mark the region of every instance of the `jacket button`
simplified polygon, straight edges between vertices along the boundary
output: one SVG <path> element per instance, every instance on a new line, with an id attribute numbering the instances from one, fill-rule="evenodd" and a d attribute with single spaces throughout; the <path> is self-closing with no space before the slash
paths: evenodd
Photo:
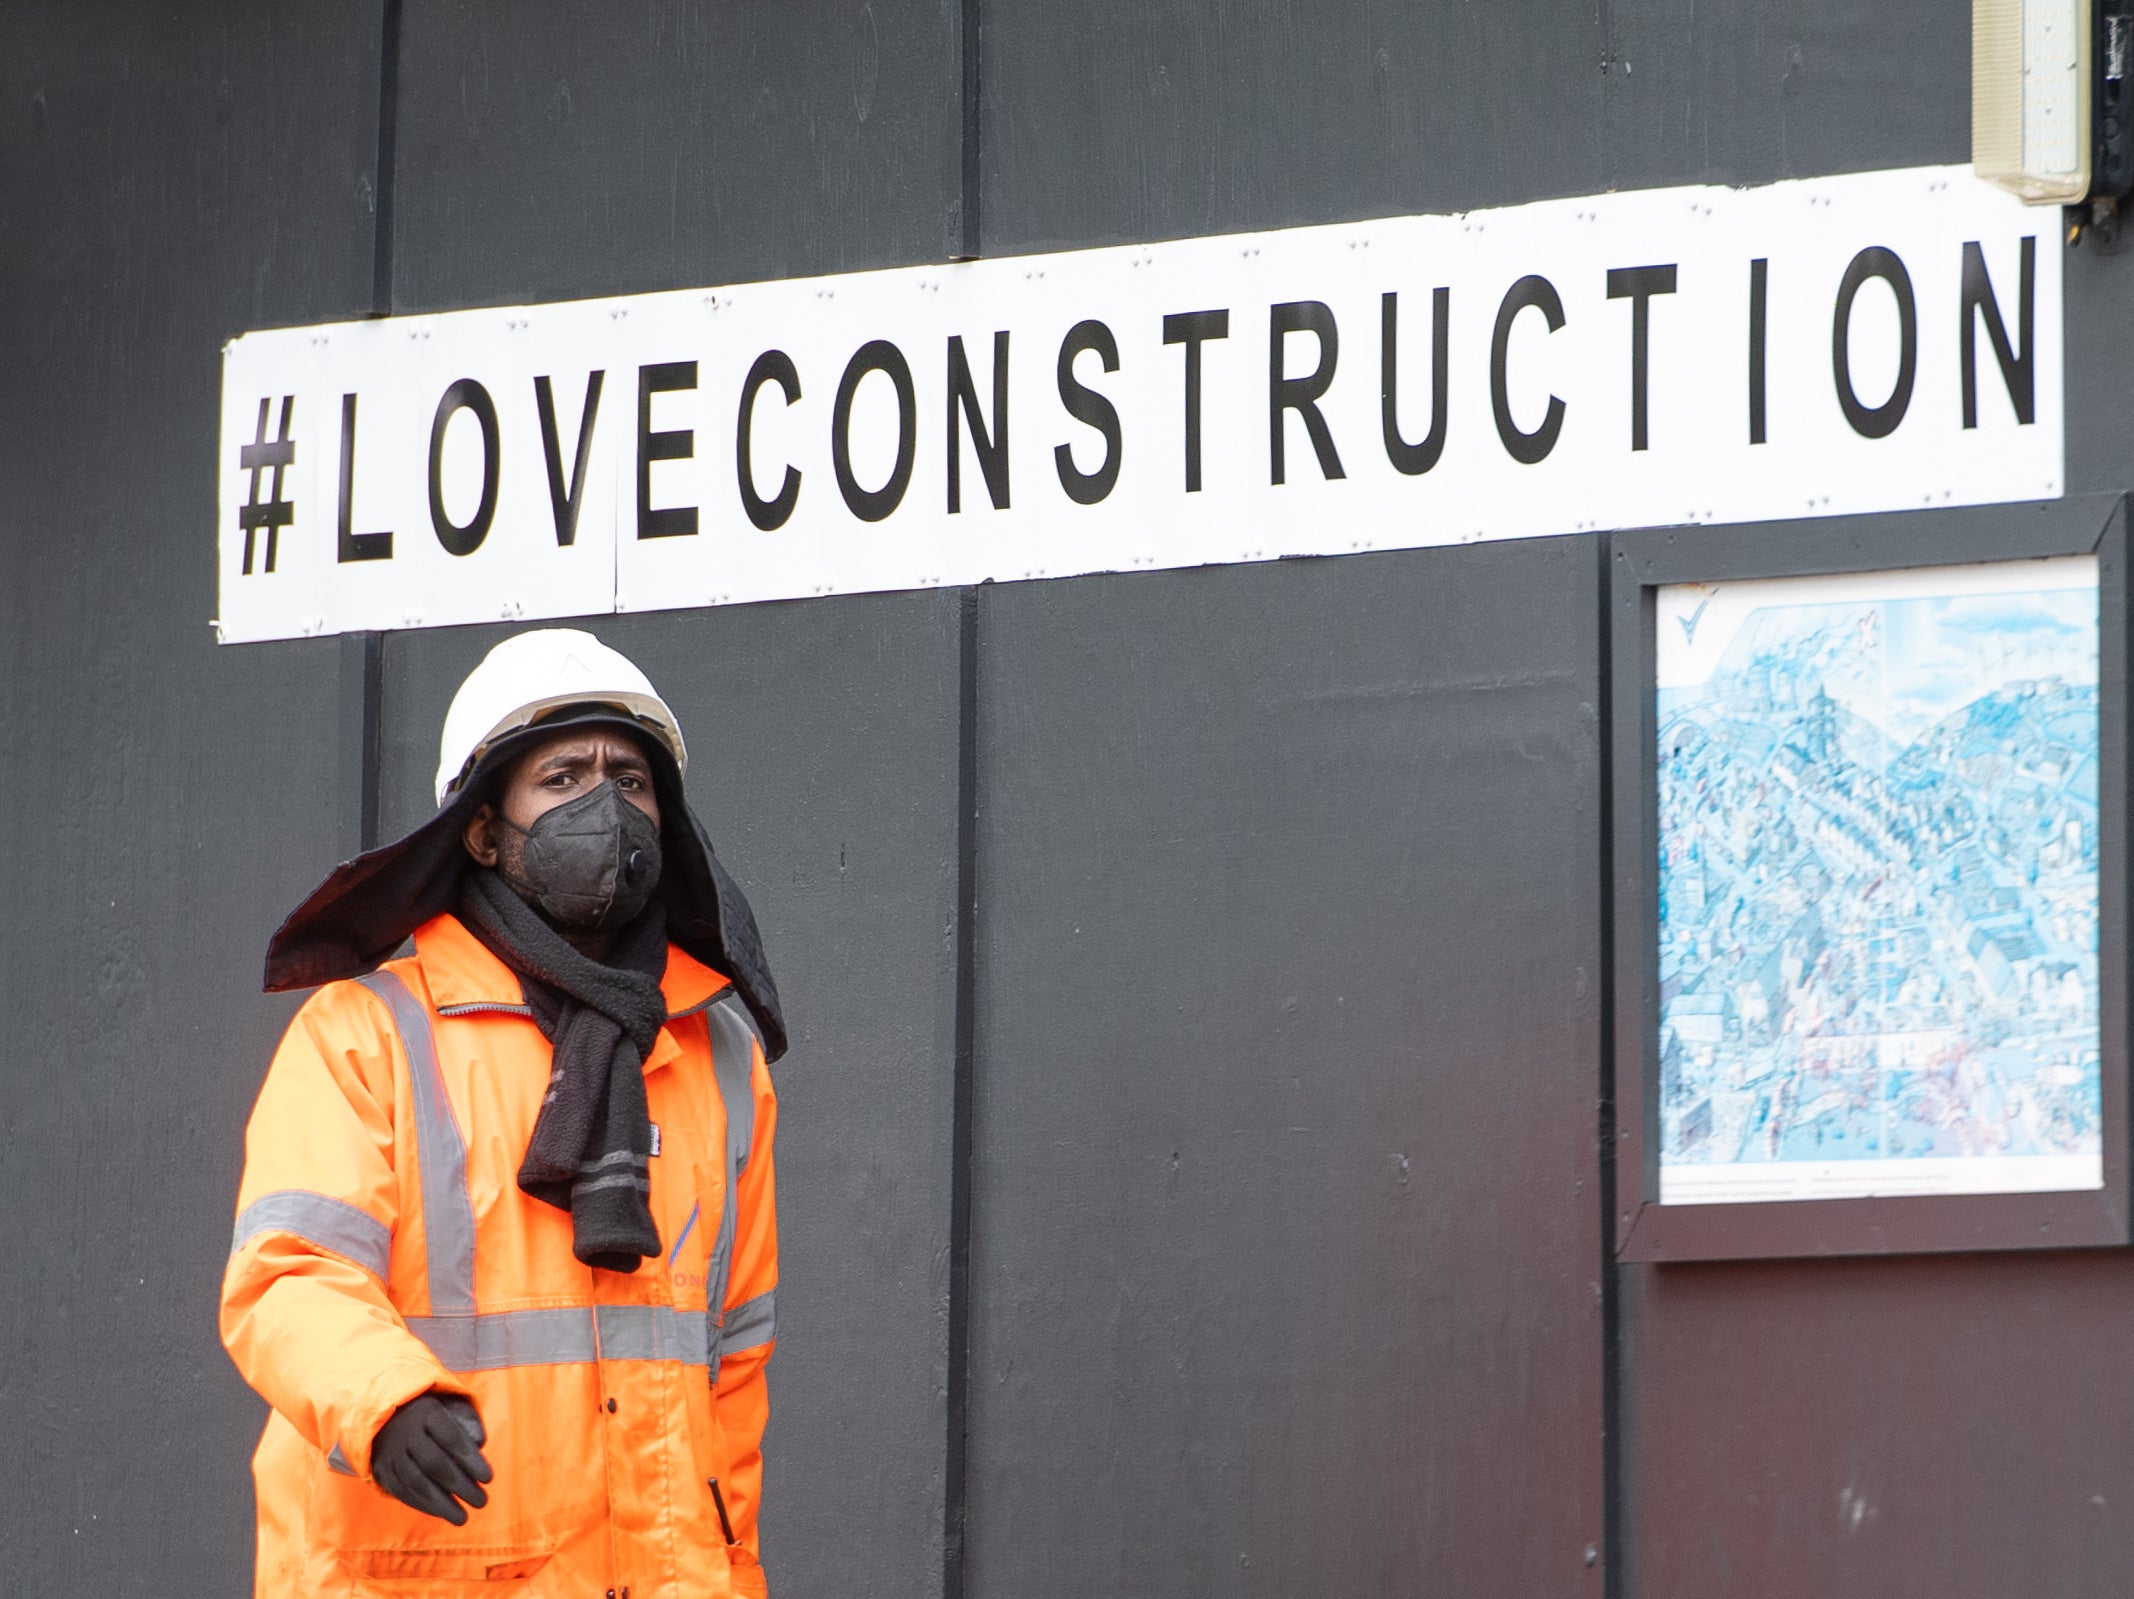
<path id="1" fill-rule="evenodd" d="M 611 1396 L 606 1402 L 606 1409 L 608 1413 L 613 1414 L 617 1411 L 617 1401 Z"/>

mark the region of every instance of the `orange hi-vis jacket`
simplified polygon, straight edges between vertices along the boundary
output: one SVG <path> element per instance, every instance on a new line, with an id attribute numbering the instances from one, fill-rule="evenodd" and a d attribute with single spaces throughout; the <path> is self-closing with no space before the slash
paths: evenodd
<path id="1" fill-rule="evenodd" d="M 756 1530 L 777 1271 L 772 1146 L 776 1104 L 759 1043 L 728 980 L 671 946 L 662 983 L 671 1015 L 643 1066 L 655 1141 L 649 1201 L 664 1251 L 629 1274 L 589 1268 L 574 1259 L 572 1217 L 519 1191 L 515 1177 L 549 1084 L 551 1055 L 514 974 L 450 915 L 417 930 L 414 956 L 317 991 L 296 1016 L 275 1056 L 248 1128 L 246 1166 L 221 1304 L 221 1336 L 243 1376 L 273 1408 L 254 1462 L 258 1516 L 256 1593 L 263 1599 L 324 1599 L 328 1596 L 568 1596 L 572 1599 L 719 1599 L 765 1594 Z M 370 1478 L 375 1433 L 405 1401 L 431 1390 L 471 1397 L 487 1430 L 488 1503 L 459 1528 L 390 1499 Z"/>

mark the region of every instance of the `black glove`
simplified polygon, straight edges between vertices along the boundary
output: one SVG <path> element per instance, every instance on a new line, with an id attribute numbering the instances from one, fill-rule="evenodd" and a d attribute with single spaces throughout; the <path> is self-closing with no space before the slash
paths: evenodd
<path id="1" fill-rule="evenodd" d="M 471 1400 L 455 1395 L 423 1394 L 401 1406 L 380 1428 L 372 1445 L 372 1476 L 380 1488 L 409 1507 L 461 1526 L 467 1522 L 467 1513 L 458 1500 L 478 1510 L 486 1504 L 486 1493 L 479 1484 L 489 1481 L 494 1473 L 479 1450 L 487 1435 Z"/>

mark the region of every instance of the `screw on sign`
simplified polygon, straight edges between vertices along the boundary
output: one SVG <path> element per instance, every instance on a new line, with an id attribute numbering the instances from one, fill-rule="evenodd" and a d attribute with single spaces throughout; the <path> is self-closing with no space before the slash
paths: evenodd
<path id="1" fill-rule="evenodd" d="M 245 536 L 241 574 L 250 575 L 254 569 L 255 534 L 263 527 L 266 533 L 263 572 L 274 572 L 279 530 L 292 524 L 294 505 L 283 496 L 284 472 L 293 460 L 294 444 L 290 437 L 293 395 L 282 397 L 278 439 L 268 439 L 270 398 L 261 398 L 255 442 L 240 447 L 240 469 L 251 472 L 250 501 L 240 508 L 240 524 Z M 262 474 L 267 467 L 273 470 L 267 499 L 261 500 Z"/>

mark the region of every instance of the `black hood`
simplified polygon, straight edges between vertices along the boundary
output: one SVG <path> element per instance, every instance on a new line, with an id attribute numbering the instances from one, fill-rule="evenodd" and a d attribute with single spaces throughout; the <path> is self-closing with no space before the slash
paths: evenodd
<path id="1" fill-rule="evenodd" d="M 267 948 L 264 987 L 270 992 L 307 988 L 368 973 L 392 955 L 417 927 L 455 907 L 462 873 L 471 865 L 460 838 L 497 774 L 528 744 L 553 733 L 561 721 L 605 721 L 638 734 L 650 760 L 662 821 L 663 872 L 657 896 L 666 909 L 670 941 L 731 980 L 758 1026 L 767 1059 L 775 1062 L 787 1049 L 786 1025 L 752 910 L 715 855 L 707 835 L 689 807 L 679 771 L 666 747 L 625 716 L 582 715 L 548 719 L 496 743 L 430 821 L 396 842 L 368 852 L 335 868 L 277 930 Z"/>

